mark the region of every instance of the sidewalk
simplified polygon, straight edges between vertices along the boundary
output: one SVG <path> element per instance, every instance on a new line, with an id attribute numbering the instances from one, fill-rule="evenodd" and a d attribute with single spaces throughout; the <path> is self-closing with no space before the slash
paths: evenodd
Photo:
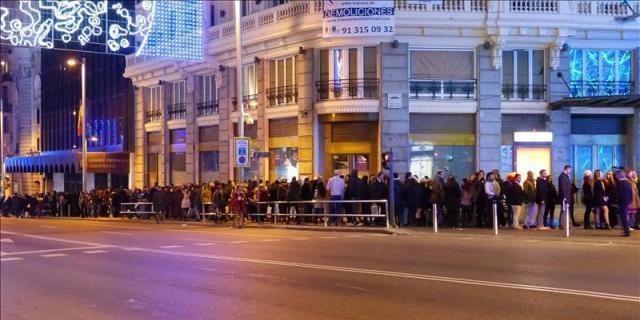
<path id="1" fill-rule="evenodd" d="M 565 231 L 557 229 L 553 230 L 540 230 L 536 229 L 520 230 L 507 229 L 501 228 L 497 237 L 493 233 L 493 229 L 483 228 L 450 228 L 441 226 L 435 234 L 432 227 L 411 227 L 387 229 L 383 227 L 330 226 L 306 224 L 299 225 L 295 224 L 247 223 L 244 228 L 310 231 L 335 232 L 356 232 L 433 237 L 487 238 L 529 240 L 562 241 L 599 243 L 631 244 L 640 246 L 640 230 L 631 232 L 631 237 L 621 237 L 622 230 L 586 230 L 581 227 L 571 228 L 569 238 L 565 238 Z M 106 218 L 108 217 L 94 218 L 64 217 L 60 218 L 52 217 L 44 217 L 43 219 L 83 220 L 110 223 L 126 222 L 153 225 L 157 225 L 154 219 L 148 219 L 142 220 L 136 219 Z M 203 222 L 193 221 L 164 220 L 163 224 L 220 228 L 231 228 L 231 222 L 216 224 L 210 221 Z M 6 220 L 15 218 L 2 218 Z"/>
<path id="2" fill-rule="evenodd" d="M 571 228 L 569 238 L 565 237 L 565 230 L 553 229 L 548 230 L 530 229 L 524 230 L 500 229 L 497 236 L 493 234 L 493 229 L 483 228 L 457 228 L 439 227 L 437 235 L 434 231 L 432 227 L 410 227 L 408 228 L 397 229 L 402 232 L 413 235 L 430 236 L 460 237 L 463 238 L 487 238 L 508 239 L 531 240 L 562 241 L 608 243 L 615 243 L 634 244 L 640 246 L 640 230 L 636 231 L 631 231 L 631 237 L 621 237 L 622 229 L 610 230 L 586 230 L 581 227 Z"/>

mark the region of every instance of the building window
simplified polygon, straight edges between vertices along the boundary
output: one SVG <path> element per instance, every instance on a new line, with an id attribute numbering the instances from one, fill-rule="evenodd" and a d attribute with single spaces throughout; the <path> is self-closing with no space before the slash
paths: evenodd
<path id="1" fill-rule="evenodd" d="M 219 151 L 201 151 L 200 154 L 200 182 L 205 183 L 212 181 L 216 179 L 219 168 Z"/>
<path id="2" fill-rule="evenodd" d="M 359 47 L 357 48 L 334 48 L 329 50 L 325 49 L 321 50 L 319 59 L 320 67 L 320 79 L 316 84 L 319 100 L 334 99 L 354 99 L 358 98 L 375 99 L 378 97 L 378 82 L 379 84 L 377 65 L 377 47 Z"/>
<path id="3" fill-rule="evenodd" d="M 623 167 L 625 164 L 625 145 L 615 144 L 617 145 L 594 144 L 587 145 L 580 144 L 576 145 L 571 145 L 571 162 L 575 169 L 573 174 L 577 186 L 581 188 L 583 177 L 583 171 L 588 170 L 594 171 L 597 170 L 601 170 L 603 174 L 617 167 Z"/>
<path id="4" fill-rule="evenodd" d="M 174 152 L 170 154 L 170 179 L 171 179 L 170 183 L 174 185 L 179 185 L 187 183 L 186 168 L 186 152 Z"/>
<path id="5" fill-rule="evenodd" d="M 168 100 L 169 102 L 167 109 L 168 114 L 170 119 L 182 119 L 186 117 L 186 83 L 183 79 L 182 81 L 174 82 L 169 84 Z"/>
<path id="6" fill-rule="evenodd" d="M 410 55 L 410 98 L 415 99 L 475 99 L 476 85 L 474 62 L 474 51 L 446 51 L 424 50 L 411 50 Z"/>
<path id="7" fill-rule="evenodd" d="M 544 50 L 508 50 L 503 52 L 502 77 L 502 98 L 505 100 L 544 100 L 546 91 L 544 83 Z"/>
<path id="8" fill-rule="evenodd" d="M 251 64 L 243 66 L 243 97 L 251 97 L 257 95 L 258 91 L 257 89 L 256 68 L 256 64 Z"/>
<path id="9" fill-rule="evenodd" d="M 216 14 L 215 7 L 214 5 L 210 5 L 210 26 L 215 26 L 215 18 Z"/>
<path id="10" fill-rule="evenodd" d="M 160 120 L 162 115 L 161 92 L 161 86 L 151 87 L 152 88 L 145 89 L 145 99 L 146 107 L 145 105 L 146 118 L 146 122 L 151 122 Z"/>
<path id="11" fill-rule="evenodd" d="M 570 49 L 571 95 L 576 97 L 587 96 L 599 96 L 628 95 L 633 92 L 633 83 L 631 79 L 631 50 L 602 50 L 580 49 Z"/>
<path id="12" fill-rule="evenodd" d="M 422 144 L 411 146 L 410 157 L 410 171 L 421 178 L 425 176 L 432 177 L 436 176 L 437 171 L 442 170 L 456 177 L 458 181 L 472 173 L 475 169 L 474 161 L 475 157 L 475 146 L 451 145 L 441 145 Z"/>
<path id="13" fill-rule="evenodd" d="M 147 186 L 154 186 L 159 184 L 159 153 L 147 153 L 147 172 L 146 176 Z"/>
<path id="14" fill-rule="evenodd" d="M 198 101 L 197 108 L 199 116 L 203 116 L 215 114 L 218 114 L 218 89 L 216 83 L 215 77 L 212 73 L 211 75 L 207 75 L 198 77 L 198 81 L 200 85 L 200 89 L 198 92 Z"/>
<path id="15" fill-rule="evenodd" d="M 267 91 L 267 97 L 269 101 L 269 105 L 273 106 L 285 104 L 296 103 L 297 101 L 297 79 L 295 63 L 296 59 L 296 56 L 292 56 L 286 58 L 271 60 L 269 64 L 269 88 Z"/>

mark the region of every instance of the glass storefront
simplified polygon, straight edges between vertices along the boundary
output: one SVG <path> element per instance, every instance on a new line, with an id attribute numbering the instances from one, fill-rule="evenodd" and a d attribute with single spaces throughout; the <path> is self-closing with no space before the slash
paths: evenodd
<path id="1" fill-rule="evenodd" d="M 448 174 L 453 175 L 459 179 L 466 177 L 475 172 L 475 167 L 474 163 L 475 155 L 475 146 L 447 145 L 412 145 L 410 153 L 410 171 L 421 178 L 425 176 L 434 177 L 438 170 L 443 170 Z"/>
<path id="2" fill-rule="evenodd" d="M 574 178 L 578 187 L 582 185 L 584 171 L 589 170 L 594 171 L 599 169 L 605 173 L 615 167 L 623 167 L 625 164 L 625 145 L 571 145 L 571 162 L 574 168 Z"/>
<path id="3" fill-rule="evenodd" d="M 270 166 L 271 170 L 271 179 L 279 179 L 286 178 L 289 182 L 292 177 L 298 177 L 299 172 L 298 165 L 298 147 L 284 147 L 280 148 L 270 149 L 270 158 L 271 162 Z"/>

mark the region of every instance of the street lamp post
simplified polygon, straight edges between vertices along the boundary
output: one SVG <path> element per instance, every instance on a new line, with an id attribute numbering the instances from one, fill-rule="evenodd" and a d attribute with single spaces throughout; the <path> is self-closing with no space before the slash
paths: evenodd
<path id="1" fill-rule="evenodd" d="M 3 77 L 4 71 L 5 61 L 0 61 L 1 68 L 0 69 L 0 159 L 1 163 L 0 170 L 0 176 L 1 182 L 0 186 L 1 192 L 0 196 L 5 196 L 5 163 L 4 146 L 5 148 L 4 139 L 4 94 Z"/>
<path id="2" fill-rule="evenodd" d="M 244 137 L 244 115 L 243 92 L 243 80 L 242 57 L 242 47 L 241 24 L 241 0 L 235 0 L 234 4 L 235 26 L 236 55 L 237 83 L 237 102 L 239 118 L 238 125 L 238 137 Z M 244 181 L 244 168 L 241 166 L 239 175 L 240 181 Z"/>
<path id="3" fill-rule="evenodd" d="M 82 190 L 85 194 L 87 191 L 87 148 L 86 125 L 86 59 L 83 57 L 80 63 L 81 67 L 81 116 L 81 131 L 82 153 Z M 67 64 L 72 67 L 79 63 L 74 59 L 68 59 Z"/>

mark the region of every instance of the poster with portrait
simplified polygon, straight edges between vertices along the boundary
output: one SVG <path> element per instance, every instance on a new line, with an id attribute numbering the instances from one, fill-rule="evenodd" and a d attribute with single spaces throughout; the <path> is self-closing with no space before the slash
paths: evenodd
<path id="1" fill-rule="evenodd" d="M 292 147 L 283 147 L 283 148 L 270 149 L 271 157 L 271 164 L 272 172 L 274 172 L 277 179 L 286 178 L 289 182 L 292 177 L 298 177 L 299 172 L 298 165 L 298 148 Z"/>

